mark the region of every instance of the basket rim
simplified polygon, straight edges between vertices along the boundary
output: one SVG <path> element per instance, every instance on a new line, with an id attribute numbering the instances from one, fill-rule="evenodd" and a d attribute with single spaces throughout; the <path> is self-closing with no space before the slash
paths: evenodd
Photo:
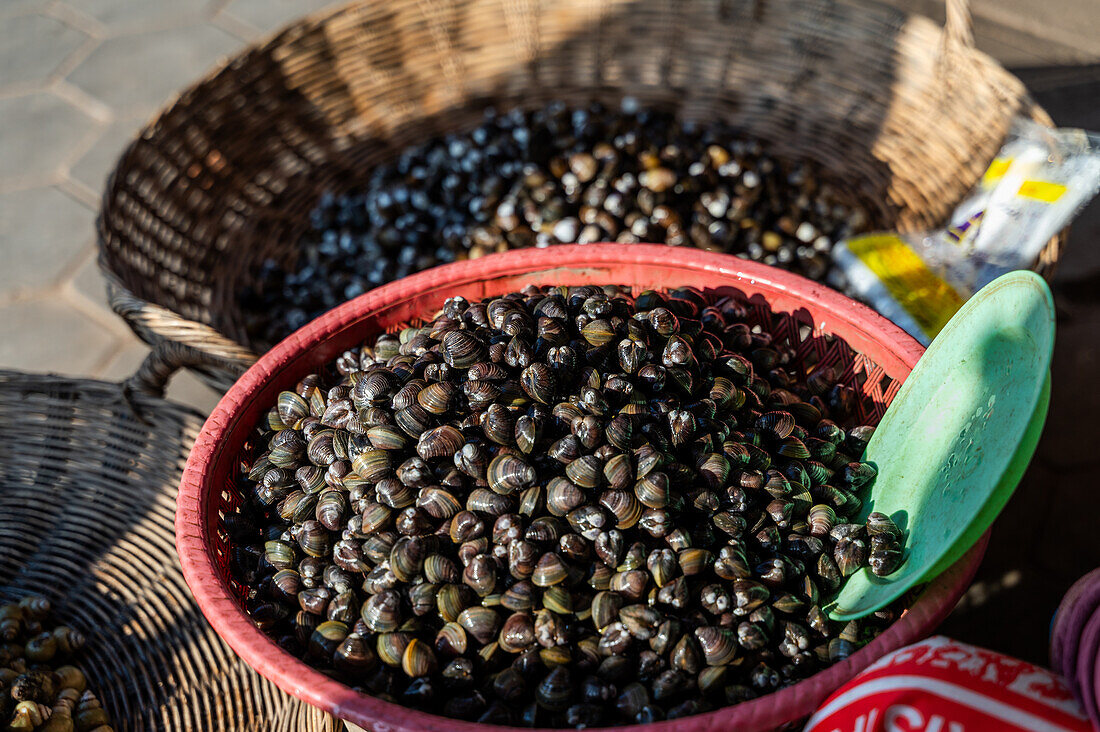
<path id="1" fill-rule="evenodd" d="M 672 276 L 676 270 L 715 275 L 727 287 L 739 282 L 803 302 L 812 313 L 828 316 L 814 322 L 832 334 L 838 321 L 850 346 L 857 352 L 876 351 L 873 357 L 895 379 L 905 379 L 925 350 L 913 338 L 875 311 L 821 285 L 785 271 L 728 255 L 692 249 L 643 244 L 593 244 L 517 250 L 433 268 L 376 288 L 334 309 L 287 337 L 252 365 L 219 402 L 204 425 L 185 467 L 177 502 L 176 542 L 186 581 L 200 608 L 217 633 L 253 668 L 288 693 L 345 720 L 370 728 L 451 730 L 485 732 L 485 725 L 442 717 L 361 694 L 315 670 L 282 649 L 254 625 L 220 575 L 213 551 L 207 545 L 206 515 L 213 504 L 207 498 L 221 494 L 221 486 L 211 486 L 218 465 L 236 458 L 223 448 L 226 437 L 253 424 L 243 424 L 243 411 L 258 392 L 311 350 L 380 311 L 411 296 L 500 277 L 592 266 L 664 265 Z M 989 533 L 960 560 L 928 585 L 910 609 L 876 639 L 848 658 L 790 687 L 736 706 L 652 725 L 662 732 L 724 727 L 735 708 L 739 720 L 764 728 L 778 726 L 802 709 L 807 716 L 826 696 L 883 654 L 927 633 L 948 614 L 978 569 Z M 892 364 L 884 365 L 879 355 L 892 356 Z"/>

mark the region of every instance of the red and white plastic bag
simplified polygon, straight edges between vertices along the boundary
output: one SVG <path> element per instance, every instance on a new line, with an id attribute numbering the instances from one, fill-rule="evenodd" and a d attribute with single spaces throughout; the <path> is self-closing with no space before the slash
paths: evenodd
<path id="1" fill-rule="evenodd" d="M 806 724 L 805 732 L 971 732 L 993 730 L 1032 732 L 1055 731 L 1087 732 L 1093 728 L 1061 677 L 1048 670 L 1011 657 L 958 642 L 940 635 L 888 654 L 834 693 Z"/>

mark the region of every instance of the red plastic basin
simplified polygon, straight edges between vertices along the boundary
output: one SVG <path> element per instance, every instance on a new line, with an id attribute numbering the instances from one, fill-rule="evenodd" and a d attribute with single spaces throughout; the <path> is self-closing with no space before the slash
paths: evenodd
<path id="1" fill-rule="evenodd" d="M 205 424 L 189 458 L 180 488 L 176 520 L 177 545 L 186 579 L 200 607 L 219 635 L 251 666 L 288 693 L 368 730 L 487 731 L 488 726 L 445 718 L 366 696 L 321 674 L 283 650 L 254 626 L 239 600 L 242 590 L 229 579 L 227 538 L 217 530 L 219 514 L 233 509 L 239 501 L 232 488 L 239 450 L 255 423 L 275 401 L 278 392 L 373 335 L 434 314 L 447 297 L 458 295 L 474 300 L 519 289 L 528 284 L 617 284 L 645 288 L 693 286 L 743 298 L 749 305 L 750 318 L 796 347 L 796 361 L 832 365 L 861 395 L 859 410 L 865 420 L 876 422 L 924 350 L 916 341 L 874 311 L 824 287 L 790 273 L 725 255 L 665 246 L 600 244 L 520 250 L 435 268 L 377 288 L 325 314 L 285 339 L 253 365 L 221 400 Z M 829 694 L 881 656 L 928 635 L 951 611 L 977 570 L 986 546 L 985 537 L 960 560 L 926 587 L 910 609 L 881 635 L 849 658 L 797 684 L 761 698 L 718 711 L 651 725 L 656 732 L 719 730 L 767 730 L 808 716 Z"/>

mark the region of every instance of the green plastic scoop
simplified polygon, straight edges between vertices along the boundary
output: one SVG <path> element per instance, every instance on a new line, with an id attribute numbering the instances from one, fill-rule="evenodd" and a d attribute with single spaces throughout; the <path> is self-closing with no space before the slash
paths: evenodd
<path id="1" fill-rule="evenodd" d="M 862 459 L 877 466 L 879 473 L 865 500 L 860 522 L 873 510 L 888 514 L 906 535 L 902 565 L 888 577 L 876 577 L 866 567 L 847 579 L 834 603 L 825 610 L 835 620 L 857 619 L 884 607 L 916 585 L 933 578 L 963 555 L 983 534 L 1010 498 L 1035 450 L 1047 412 L 1050 385 L 1049 372 L 1054 340 L 1054 307 L 1050 290 L 1040 277 L 1029 271 L 1007 273 L 982 289 L 963 306 L 938 335 L 905 382 L 876 429 Z"/>

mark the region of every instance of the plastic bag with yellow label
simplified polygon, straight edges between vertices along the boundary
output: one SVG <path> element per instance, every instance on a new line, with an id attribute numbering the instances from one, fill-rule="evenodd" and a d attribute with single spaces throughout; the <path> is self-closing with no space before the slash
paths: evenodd
<path id="1" fill-rule="evenodd" d="M 945 229 L 925 234 L 874 233 L 839 243 L 833 250 L 837 274 L 830 284 L 867 303 L 927 345 L 973 292 L 1007 271 L 1033 268 L 1045 243 L 1065 226 L 1100 189 L 1100 136 L 1080 130 L 1047 128 L 1022 118 L 1015 123 L 1005 145 L 984 174 L 976 190 L 955 209 Z"/>

